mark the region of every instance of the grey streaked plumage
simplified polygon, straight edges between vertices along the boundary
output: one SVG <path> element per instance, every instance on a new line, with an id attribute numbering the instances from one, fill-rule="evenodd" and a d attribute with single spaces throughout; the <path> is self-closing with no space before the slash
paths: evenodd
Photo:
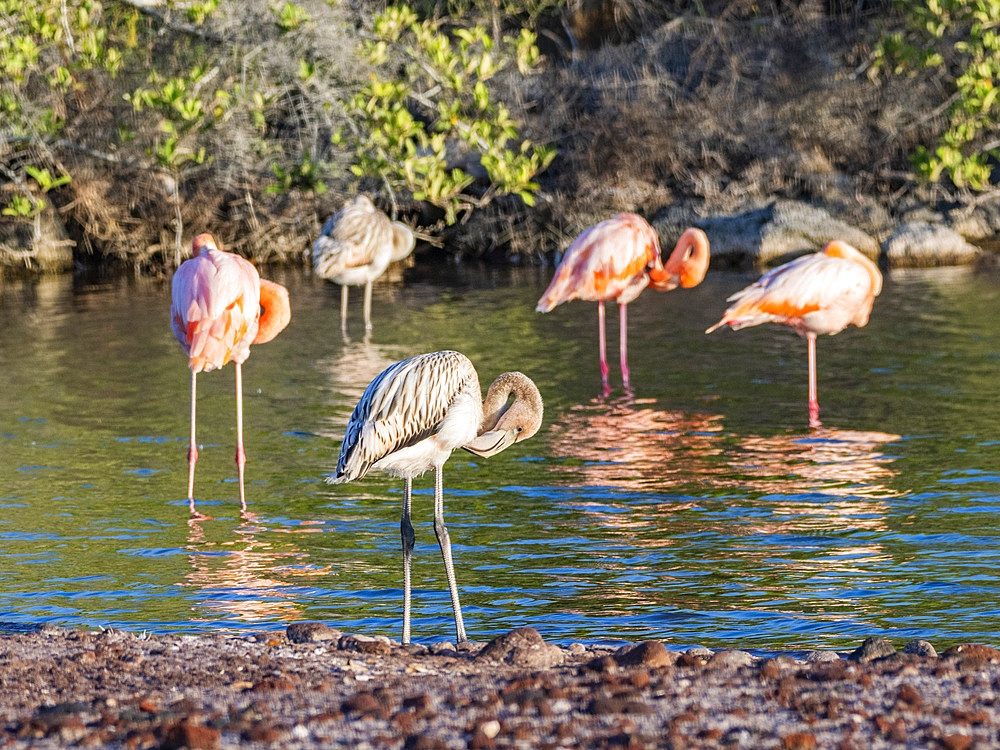
<path id="1" fill-rule="evenodd" d="M 478 375 L 470 360 L 458 352 L 442 351 L 413 357 L 393 364 L 377 376 L 366 389 L 352 413 L 338 459 L 336 481 L 349 481 L 363 477 L 377 461 L 401 449 L 414 445 L 436 433 L 449 408 L 459 394 L 467 394 L 480 401 Z"/>
<path id="2" fill-rule="evenodd" d="M 415 245 L 415 238 L 409 227 L 402 223 L 391 219 L 373 205 L 370 199 L 362 195 L 346 203 L 338 212 L 328 219 L 313 246 L 312 257 L 313 267 L 317 274 L 342 286 L 342 326 L 346 326 L 347 285 L 365 285 L 364 307 L 366 328 L 370 328 L 371 283 L 383 273 L 390 263 L 404 258 L 411 253 Z"/>
<path id="3" fill-rule="evenodd" d="M 443 464 L 457 447 L 484 457 L 495 455 L 510 445 L 534 435 L 541 425 L 543 408 L 541 396 L 532 381 L 519 372 L 502 373 L 491 385 L 483 402 L 476 370 L 468 358 L 453 350 L 420 355 L 390 365 L 370 383 L 352 413 L 340 451 L 336 473 L 327 482 L 344 482 L 363 477 L 370 469 L 380 470 L 404 478 L 404 498 L 401 522 L 401 534 L 404 557 L 404 606 L 403 643 L 410 642 L 410 578 L 414 533 L 410 519 L 412 478 L 430 469 L 435 471 L 434 527 L 445 564 L 459 641 L 466 640 L 451 555 L 450 539 L 443 518 Z"/>

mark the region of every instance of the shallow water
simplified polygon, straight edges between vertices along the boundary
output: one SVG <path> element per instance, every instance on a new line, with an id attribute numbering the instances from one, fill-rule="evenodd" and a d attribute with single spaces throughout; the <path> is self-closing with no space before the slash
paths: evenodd
<path id="1" fill-rule="evenodd" d="M 234 466 L 235 414 L 232 367 L 199 377 L 197 506 L 210 519 L 192 520 L 186 502 L 189 372 L 168 324 L 169 280 L 123 280 L 91 284 L 62 277 L 0 287 L 0 368 L 4 385 L 0 416 L 0 621 L 176 631 L 271 630 L 297 620 L 319 620 L 347 631 L 398 637 L 401 631 L 400 481 L 375 474 L 353 484 L 330 486 L 321 479 L 335 467 L 340 438 L 354 404 L 371 378 L 394 360 L 449 347 L 471 356 L 484 387 L 503 369 L 521 369 L 536 381 L 547 403 L 540 434 L 489 460 L 457 452 L 445 467 L 446 506 L 467 630 L 474 640 L 528 624 L 556 642 L 664 639 L 671 645 L 773 649 L 853 647 L 868 634 L 951 642 L 1000 642 L 1000 530 L 1000 405 L 995 397 L 1000 345 L 992 314 L 1000 305 L 1000 277 L 991 273 L 951 269 L 891 274 L 867 326 L 818 341 L 821 430 L 807 429 L 805 343 L 777 325 L 703 335 L 748 276 L 713 272 L 700 287 L 663 294 L 647 291 L 629 307 L 634 395 L 623 394 L 614 364 L 612 396 L 601 399 L 596 357 L 596 304 L 573 301 L 544 316 L 532 311 L 552 271 L 417 268 L 406 271 L 406 282 L 376 286 L 371 341 L 362 336 L 359 293 L 352 294 L 349 342 L 339 331 L 339 288 L 288 269 L 266 274 L 290 287 L 293 321 L 274 342 L 256 347 L 244 367 L 248 514 L 240 513 Z M 432 477 L 415 481 L 414 638 L 425 642 L 454 637 L 450 600 L 432 526 Z M 617 361 L 617 312 L 609 310 L 609 350 Z"/>

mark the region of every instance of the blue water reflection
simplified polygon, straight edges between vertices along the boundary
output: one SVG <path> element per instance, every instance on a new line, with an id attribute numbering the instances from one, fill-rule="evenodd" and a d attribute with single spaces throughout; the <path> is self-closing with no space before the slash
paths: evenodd
<path id="1" fill-rule="evenodd" d="M 205 519 L 191 519 L 185 499 L 188 373 L 167 321 L 169 281 L 125 280 L 89 285 L 61 277 L 0 286 L 0 366 L 6 385 L 0 407 L 0 620 L 155 630 L 277 630 L 296 620 L 321 620 L 346 631 L 399 635 L 401 628 L 400 482 L 377 474 L 350 485 L 327 486 L 350 411 L 372 377 L 398 358 L 443 348 L 459 349 L 474 359 L 484 385 L 502 370 L 519 369 L 533 377 L 546 399 L 546 422 L 535 437 L 488 461 L 457 453 L 445 468 L 446 510 L 468 630 L 478 640 L 519 625 L 532 625 L 555 642 L 661 638 L 672 644 L 784 649 L 852 646 L 867 635 L 930 639 L 940 647 L 959 641 L 995 642 L 1000 628 L 996 516 L 1000 508 L 1000 406 L 993 397 L 1000 344 L 989 311 L 1000 305 L 1000 282 L 991 272 L 941 270 L 890 275 L 868 326 L 819 341 L 820 430 L 807 429 L 804 343 L 777 326 L 703 336 L 745 276 L 712 272 L 700 287 L 663 295 L 648 292 L 629 307 L 634 394 L 599 395 L 594 306 L 570 304 L 542 317 L 532 307 L 548 280 L 545 270 L 409 270 L 406 282 L 376 288 L 373 335 L 339 334 L 338 290 L 295 270 L 271 272 L 292 291 L 293 322 L 275 341 L 256 348 L 244 368 L 248 511 L 241 514 L 234 475 L 235 411 L 232 368 L 199 379 L 199 461 L 195 500 Z M 414 636 L 423 642 L 453 637 L 450 602 L 432 525 L 430 477 L 415 482 Z"/>

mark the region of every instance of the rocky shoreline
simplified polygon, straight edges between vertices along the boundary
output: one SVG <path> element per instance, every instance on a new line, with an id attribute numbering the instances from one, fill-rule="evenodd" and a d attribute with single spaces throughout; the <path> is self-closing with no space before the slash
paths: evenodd
<path id="1" fill-rule="evenodd" d="M 845 748 L 922 747 L 955 750 L 1000 745 L 1000 650 L 982 645 L 953 646 L 938 657 L 930 643 L 915 641 L 898 651 L 884 638 L 870 638 L 851 654 L 822 651 L 765 657 L 738 650 L 676 652 L 656 640 L 618 647 L 576 644 L 566 647 L 546 644 L 533 628 L 518 628 L 485 644 L 402 645 L 387 638 L 344 634 L 317 623 L 298 623 L 281 632 L 246 635 L 148 635 L 114 630 L 87 632 L 44 626 L 33 632 L 9 634 L 0 639 L 0 725 L 4 747 L 226 748 L 239 746 L 297 748 L 327 747 L 432 749 L 443 748 L 715 748 Z"/>

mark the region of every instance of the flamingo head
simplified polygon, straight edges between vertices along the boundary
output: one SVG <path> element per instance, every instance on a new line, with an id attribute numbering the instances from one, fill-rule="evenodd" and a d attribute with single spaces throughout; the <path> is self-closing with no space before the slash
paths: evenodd
<path id="1" fill-rule="evenodd" d="M 484 405 L 484 420 L 477 438 L 462 448 L 483 458 L 493 456 L 515 443 L 533 436 L 541 426 L 543 411 L 542 397 L 532 380 L 520 372 L 508 372 L 500 375 L 490 386 Z"/>
<path id="2" fill-rule="evenodd" d="M 203 233 L 196 236 L 193 241 L 192 250 L 193 258 L 201 254 L 206 253 L 214 249 L 219 249 L 213 236 L 209 233 Z"/>
<path id="3" fill-rule="evenodd" d="M 702 230 L 695 228 L 689 228 L 682 234 L 663 269 L 652 269 L 649 273 L 651 285 L 662 292 L 680 286 L 688 288 L 698 285 L 703 279 L 708 269 L 710 254 L 708 238 Z"/>

